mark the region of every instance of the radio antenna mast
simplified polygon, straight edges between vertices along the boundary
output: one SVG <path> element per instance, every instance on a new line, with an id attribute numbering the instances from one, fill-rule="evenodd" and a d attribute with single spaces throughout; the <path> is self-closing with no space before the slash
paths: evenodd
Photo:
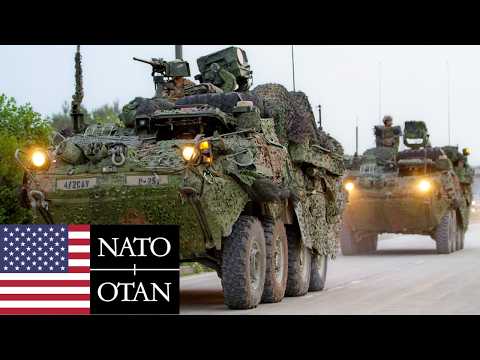
<path id="1" fill-rule="evenodd" d="M 448 133 L 448 144 L 451 145 L 451 127 L 450 108 L 450 68 L 448 60 L 446 63 L 447 73 L 447 113 Z"/>
<path id="2" fill-rule="evenodd" d="M 79 133 L 83 128 L 83 119 L 84 115 L 81 110 L 81 104 L 84 96 L 83 87 L 83 79 L 80 48 L 80 45 L 77 45 L 75 56 L 75 92 L 72 97 L 71 108 L 71 116 L 73 123 L 73 133 Z"/>
<path id="3" fill-rule="evenodd" d="M 358 156 L 358 115 L 356 118 L 355 136 L 355 156 Z"/>
<path id="4" fill-rule="evenodd" d="M 379 61 L 378 66 L 378 103 L 379 119 L 381 122 L 382 118 L 382 65 L 381 61 Z"/>
<path id="5" fill-rule="evenodd" d="M 294 45 L 291 45 L 291 50 L 292 68 L 292 73 L 293 87 L 293 91 L 296 91 L 295 82 L 295 68 L 294 51 Z"/>
<path id="6" fill-rule="evenodd" d="M 175 45 L 175 59 L 183 60 L 183 50 L 182 45 Z"/>

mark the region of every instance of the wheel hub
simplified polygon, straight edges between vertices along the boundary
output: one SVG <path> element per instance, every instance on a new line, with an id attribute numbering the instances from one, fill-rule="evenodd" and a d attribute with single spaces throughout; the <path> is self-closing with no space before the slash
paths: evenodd
<path id="1" fill-rule="evenodd" d="M 284 272 L 284 250 L 282 244 L 282 242 L 280 236 L 275 237 L 274 248 L 274 263 L 275 277 L 277 282 L 281 282 L 283 278 Z"/>
<path id="2" fill-rule="evenodd" d="M 259 284 L 260 278 L 260 265 L 259 252 L 260 254 L 259 248 L 257 242 L 253 242 L 252 246 L 250 250 L 250 281 L 251 285 L 253 288 L 257 288 Z"/>

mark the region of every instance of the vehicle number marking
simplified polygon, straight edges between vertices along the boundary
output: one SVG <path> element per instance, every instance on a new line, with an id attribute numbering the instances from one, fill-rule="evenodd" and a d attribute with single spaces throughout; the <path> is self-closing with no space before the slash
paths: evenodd
<path id="1" fill-rule="evenodd" d="M 160 175 L 156 176 L 155 175 L 145 176 L 137 176 L 131 175 L 126 177 L 126 185 L 131 186 L 153 186 L 157 185 L 168 184 L 168 176 L 164 175 Z"/>
<path id="2" fill-rule="evenodd" d="M 96 178 L 85 178 L 81 179 L 67 179 L 57 180 L 57 189 L 62 190 L 76 190 L 87 189 L 92 188 L 96 186 Z"/>

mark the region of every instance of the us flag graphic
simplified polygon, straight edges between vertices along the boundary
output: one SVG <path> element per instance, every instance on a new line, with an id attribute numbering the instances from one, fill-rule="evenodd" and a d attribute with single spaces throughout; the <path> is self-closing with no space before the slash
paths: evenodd
<path id="1" fill-rule="evenodd" d="M 0 225 L 0 314 L 90 314 L 90 225 L 67 225 L 63 224 L 23 225 Z"/>

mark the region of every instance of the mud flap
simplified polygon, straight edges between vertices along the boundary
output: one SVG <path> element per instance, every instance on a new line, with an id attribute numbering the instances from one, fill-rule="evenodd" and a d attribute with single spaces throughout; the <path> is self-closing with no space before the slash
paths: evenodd
<path id="1" fill-rule="evenodd" d="M 301 234 L 302 241 L 305 246 L 310 249 L 312 248 L 313 244 L 313 242 L 309 234 L 309 232 L 304 220 L 305 218 L 303 214 L 303 210 L 301 205 L 300 202 L 296 202 L 294 206 L 294 210 L 297 218 Z"/>

